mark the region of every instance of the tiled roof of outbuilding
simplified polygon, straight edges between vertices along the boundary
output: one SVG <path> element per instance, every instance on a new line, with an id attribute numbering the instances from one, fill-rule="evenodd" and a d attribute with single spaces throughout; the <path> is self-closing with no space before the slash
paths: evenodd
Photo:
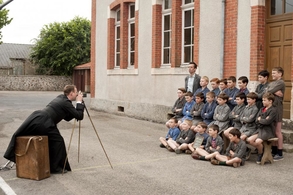
<path id="1" fill-rule="evenodd" d="M 0 44 L 0 67 L 10 67 L 11 65 L 10 66 L 11 61 L 10 58 L 17 59 L 27 59 L 29 58 L 30 50 L 33 45 L 29 44 L 21 44 L 7 43 L 4 43 Z"/>

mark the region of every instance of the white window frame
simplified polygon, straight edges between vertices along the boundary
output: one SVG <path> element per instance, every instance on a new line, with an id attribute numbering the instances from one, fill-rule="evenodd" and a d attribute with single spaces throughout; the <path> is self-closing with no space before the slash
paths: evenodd
<path id="1" fill-rule="evenodd" d="M 116 68 L 120 68 L 121 63 L 120 59 L 120 55 L 121 47 L 120 48 L 121 43 L 121 24 L 120 26 L 121 19 L 121 12 L 119 8 L 117 11 L 116 9 L 115 22 L 115 52 L 114 50 L 115 56 L 115 60 L 114 64 L 115 63 L 114 67 Z M 118 40 L 117 37 L 117 30 L 118 26 L 120 29 L 120 36 L 118 37 L 120 37 Z M 119 44 L 120 49 L 118 53 L 117 51 L 117 42 L 119 39 L 119 42 L 120 46 Z M 117 19 L 117 13 L 120 12 L 120 19 L 118 22 Z M 117 60 L 119 60 L 119 67 L 117 64 Z M 119 54 L 119 59 L 117 59 L 117 54 Z"/>
<path id="2" fill-rule="evenodd" d="M 181 52 L 182 52 L 181 56 L 182 56 L 181 60 L 182 65 L 188 65 L 190 61 L 193 61 L 194 45 L 194 43 L 192 43 L 189 45 L 185 45 L 184 42 L 185 35 L 184 30 L 190 28 L 192 28 L 194 35 L 194 18 L 192 18 L 192 23 L 191 21 L 192 26 L 187 28 L 184 26 L 185 22 L 185 11 L 193 10 L 193 15 L 194 13 L 194 2 L 187 4 L 185 4 L 185 0 L 183 0 L 181 8 L 182 10 L 182 48 Z M 192 48 L 193 52 L 191 54 L 191 58 L 189 62 L 184 62 L 184 46 L 188 46 Z"/>
<path id="3" fill-rule="evenodd" d="M 129 4 L 128 23 L 128 68 L 132 68 L 134 67 L 135 57 L 135 47 L 133 51 L 131 51 L 131 41 L 133 38 L 135 42 L 135 34 L 131 38 L 131 25 L 134 24 L 134 29 L 135 27 L 135 14 L 133 18 L 130 18 L 131 11 L 130 7 L 133 6 L 134 6 L 134 15 L 135 13 L 135 5 L 136 4 L 133 3 Z M 134 61 L 132 65 L 131 62 L 131 56 L 132 52 L 134 56 Z"/>
<path id="4" fill-rule="evenodd" d="M 162 66 L 171 66 L 171 47 L 172 31 L 172 7 L 168 9 L 164 9 L 165 7 L 165 1 L 163 1 L 162 8 L 162 57 L 161 62 Z M 164 38 L 165 32 L 170 32 L 170 43 L 169 47 L 164 47 L 164 43 L 165 37 Z M 165 22 L 164 17 L 168 15 L 170 15 L 170 30 L 164 30 Z M 169 63 L 164 63 L 164 51 L 165 49 L 169 49 Z M 173 0 L 169 0 L 171 1 Z"/>

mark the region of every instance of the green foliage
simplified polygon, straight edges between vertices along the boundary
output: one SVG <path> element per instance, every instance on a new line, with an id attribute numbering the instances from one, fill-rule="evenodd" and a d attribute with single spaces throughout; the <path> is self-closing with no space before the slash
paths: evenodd
<path id="1" fill-rule="evenodd" d="M 31 57 L 32 61 L 40 67 L 36 70 L 39 74 L 56 75 L 65 75 L 67 76 L 72 75 L 73 69 L 76 65 L 78 65 L 90 62 L 90 32 L 91 24 L 89 20 L 79 17 L 75 17 L 74 19 L 66 23 L 65 22 L 61 23 L 52 23 L 43 27 L 37 40 L 35 40 L 35 44 L 32 48 Z"/>
<path id="2" fill-rule="evenodd" d="M 13 20 L 8 18 L 8 13 L 9 11 L 5 9 L 1 9 L 3 10 L 0 10 L 0 44 L 3 42 L 1 41 L 3 36 L 2 35 L 1 29 L 5 26 L 9 24 L 11 24 L 9 23 Z M 0 4 L 4 3 L 2 2 L 4 1 L 0 0 Z"/>

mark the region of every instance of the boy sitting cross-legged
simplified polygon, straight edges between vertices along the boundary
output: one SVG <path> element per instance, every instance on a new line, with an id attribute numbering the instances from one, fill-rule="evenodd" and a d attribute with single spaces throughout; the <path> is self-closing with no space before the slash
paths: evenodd
<path id="1" fill-rule="evenodd" d="M 168 148 L 169 151 L 177 151 L 176 153 L 178 153 L 178 149 L 180 146 L 181 145 L 185 143 L 187 144 L 192 142 L 194 139 L 195 135 L 193 131 L 189 128 L 192 126 L 192 121 L 187 119 L 186 119 L 181 123 L 180 127 L 181 131 L 179 135 L 176 140 L 170 139 L 167 140 L 167 142 L 170 147 L 170 149 Z"/>
<path id="2" fill-rule="evenodd" d="M 206 144 L 208 138 L 208 134 L 206 133 L 207 127 L 207 125 L 203 122 L 199 122 L 196 127 L 195 130 L 197 133 L 195 134 L 195 139 L 196 137 L 196 136 L 200 136 L 204 138 L 203 139 L 200 147 L 203 148 Z M 185 144 L 180 147 L 180 149 L 182 149 L 186 150 L 185 153 L 190 154 L 196 149 L 192 146 L 194 146 L 194 142 L 195 140 L 194 138 L 194 141 L 193 142 L 189 144 Z"/>
<path id="3" fill-rule="evenodd" d="M 257 116 L 256 122 L 258 127 L 256 133 L 247 139 L 247 142 L 253 146 L 256 147 L 258 151 L 258 155 L 256 163 L 260 165 L 263 154 L 263 141 L 267 140 L 271 138 L 275 137 L 275 122 L 277 113 L 276 109 L 277 108 L 273 106 L 273 103 L 275 98 L 273 94 L 271 93 L 265 93 L 263 96 L 263 103 L 264 107 L 260 109 L 260 110 Z"/>
<path id="4" fill-rule="evenodd" d="M 214 154 L 214 159 L 211 160 L 211 164 L 216 165 L 224 165 L 229 166 L 238 167 L 241 165 L 243 166 L 245 162 L 246 147 L 246 143 L 241 138 L 240 140 L 241 133 L 238 129 L 232 128 L 234 129 L 230 130 L 229 135 L 230 143 L 226 151 L 225 155 L 221 155 L 220 153 L 216 152 Z"/>
<path id="5" fill-rule="evenodd" d="M 178 120 L 175 117 L 171 118 L 168 122 L 169 126 L 169 130 L 166 136 L 167 137 L 161 137 L 159 138 L 160 142 L 161 142 L 160 147 L 164 148 L 165 147 L 170 150 L 170 147 L 169 147 L 167 142 L 169 139 L 176 140 L 176 139 L 180 133 L 180 131 L 178 127 Z"/>
<path id="6" fill-rule="evenodd" d="M 207 142 L 204 149 L 201 147 L 197 147 L 191 155 L 194 159 L 203 160 L 209 160 L 215 156 L 216 155 L 212 155 L 216 152 L 221 153 L 223 146 L 224 143 L 222 139 L 218 134 L 219 130 L 219 126 L 217 125 L 210 125 L 209 128 L 209 138 L 208 136 Z"/>

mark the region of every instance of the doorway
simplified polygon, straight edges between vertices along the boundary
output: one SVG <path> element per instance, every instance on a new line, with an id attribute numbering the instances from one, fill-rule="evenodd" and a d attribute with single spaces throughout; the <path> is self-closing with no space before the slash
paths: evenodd
<path id="1" fill-rule="evenodd" d="M 283 77 L 286 87 L 284 96 L 283 107 L 283 118 L 290 119 L 291 99 L 291 91 L 292 87 L 291 82 L 292 53 L 292 22 L 293 4 L 293 0 L 267 0 L 266 3 L 266 69 L 271 73 L 273 67 L 281 67 L 284 69 L 284 73 Z"/>

